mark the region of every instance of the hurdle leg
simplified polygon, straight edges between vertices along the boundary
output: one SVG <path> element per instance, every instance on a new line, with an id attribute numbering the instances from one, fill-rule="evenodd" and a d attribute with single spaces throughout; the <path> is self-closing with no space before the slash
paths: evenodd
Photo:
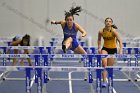
<path id="1" fill-rule="evenodd" d="M 43 64 L 46 66 L 50 65 L 48 66 L 53 66 L 53 61 L 54 59 L 52 55 L 50 58 L 47 54 L 47 59 L 45 58 L 47 60 L 43 60 L 46 62 Z M 48 75 L 47 78 L 49 81 L 50 79 L 50 75 L 49 70 L 46 75 Z M 46 64 L 47 65 L 45 65 L 45 64 Z"/>
<path id="2" fill-rule="evenodd" d="M 132 48 L 128 48 L 128 54 L 131 55 L 132 54 L 131 49 L 132 51 Z M 129 62 L 128 66 L 131 66 L 133 64 L 131 63 L 132 59 L 130 58 L 129 58 Z"/>
<path id="3" fill-rule="evenodd" d="M 108 76 L 108 93 L 113 93 L 113 68 L 107 68 Z"/>
<path id="4" fill-rule="evenodd" d="M 96 69 L 96 93 L 102 93 L 101 81 L 102 71 L 101 69 Z"/>
<path id="5" fill-rule="evenodd" d="M 82 62 L 81 66 L 86 67 L 88 66 L 87 63 L 88 65 L 87 61 L 87 59 L 88 61 L 87 56 L 83 55 L 82 54 L 83 58 L 80 58 L 80 62 L 81 60 Z M 87 81 L 88 72 L 84 72 L 84 81 Z"/>
<path id="6" fill-rule="evenodd" d="M 31 68 L 26 68 L 26 93 L 31 93 L 30 82 L 31 84 L 30 80 L 31 82 Z"/>
<path id="7" fill-rule="evenodd" d="M 35 66 L 40 66 L 40 55 L 36 55 L 34 56 L 35 60 Z"/>
<path id="8" fill-rule="evenodd" d="M 137 70 L 135 73 L 134 71 L 135 75 L 135 81 L 138 81 L 138 76 L 137 78 L 138 72 Z M 138 58 L 135 58 L 135 66 L 138 66 Z"/>
<path id="9" fill-rule="evenodd" d="M 127 58 L 123 58 L 124 64 L 126 62 Z M 126 49 L 124 49 L 123 54 L 126 54 Z"/>
<path id="10" fill-rule="evenodd" d="M 5 80 L 6 78 L 6 73 L 9 71 L 5 71 L 1 74 L 0 79 L 1 79 Z M 2 58 L 3 62 L 3 66 L 6 66 L 6 62 L 7 58 Z M 3 48 L 3 54 L 6 54 L 6 49 L 8 48 L 4 47 Z"/>
<path id="11" fill-rule="evenodd" d="M 43 89 L 43 93 L 47 93 L 46 88 L 46 84 L 48 83 L 49 77 L 48 79 L 49 71 L 45 70 L 43 72 L 44 76 L 44 80 Z M 44 55 L 46 56 L 43 56 L 44 60 L 44 66 L 48 66 L 48 55 Z"/>
<path id="12" fill-rule="evenodd" d="M 35 66 L 39 66 L 39 61 L 38 63 L 39 59 L 39 55 L 36 55 L 34 56 L 35 60 Z M 35 72 L 35 83 L 37 83 L 38 79 L 37 81 L 38 74 L 36 69 Z"/>
<path id="13" fill-rule="evenodd" d="M 138 74 L 138 71 L 136 71 L 135 74 L 135 80 L 136 82 L 139 81 L 139 77 L 140 78 Z M 136 55 L 135 58 L 136 56 L 135 61 L 135 66 L 140 66 L 138 64 L 138 60 L 139 60 Z M 138 49 L 135 49 L 135 54 L 138 54 Z"/>
<path id="14" fill-rule="evenodd" d="M 92 83 L 93 82 L 92 73 L 93 72 L 89 71 L 89 78 L 88 76 L 89 80 L 89 83 Z M 92 63 L 92 55 L 88 55 L 89 59 L 89 65 L 87 66 L 92 67 L 93 66 Z"/>
<path id="15" fill-rule="evenodd" d="M 46 47 L 48 55 L 49 54 L 51 54 L 51 47 Z"/>
<path id="16" fill-rule="evenodd" d="M 49 72 L 46 70 L 42 71 L 44 72 L 44 83 L 47 83 L 49 79 L 48 76 Z M 48 55 L 44 55 L 43 58 L 44 62 L 44 66 L 48 66 Z"/>
<path id="17" fill-rule="evenodd" d="M 135 66 L 139 66 L 138 63 L 138 58 L 135 58 Z"/>
<path id="18" fill-rule="evenodd" d="M 136 55 L 135 58 L 135 66 L 138 66 L 138 59 Z M 138 48 L 134 48 L 135 53 L 137 56 L 138 53 L 139 48 L 138 50 Z"/>
<path id="19" fill-rule="evenodd" d="M 48 76 L 47 70 L 44 70 L 43 72 L 44 76 L 44 80 L 43 89 L 43 93 L 47 93 L 46 86 L 47 88 L 46 84 L 47 85 L 49 79 Z"/>
<path id="20" fill-rule="evenodd" d="M 83 62 L 81 63 L 85 63 L 82 65 L 85 67 L 87 67 L 87 60 L 86 56 L 83 60 L 82 58 Z M 87 80 L 88 73 L 86 71 L 84 74 L 84 81 L 88 81 Z"/>
<path id="21" fill-rule="evenodd" d="M 97 67 L 101 67 L 101 56 L 100 55 L 96 55 L 97 57 Z"/>
<path id="22" fill-rule="evenodd" d="M 128 61 L 127 66 L 131 66 L 131 58 L 128 58 Z"/>
<path id="23" fill-rule="evenodd" d="M 68 73 L 69 83 L 69 93 L 73 93 L 72 90 L 73 90 L 72 87 L 72 77 L 71 76 L 72 72 L 70 72 Z"/>
<path id="24" fill-rule="evenodd" d="M 6 76 L 8 72 L 9 71 L 5 71 L 0 75 L 0 79 L 5 80 L 6 80 Z"/>
<path id="25" fill-rule="evenodd" d="M 42 68 L 36 68 L 37 72 L 37 93 L 42 93 Z"/>
<path id="26" fill-rule="evenodd" d="M 3 58 L 3 66 L 6 66 L 6 58 Z M 3 50 L 3 54 L 6 54 L 6 47 L 4 47 Z"/>
<path id="27" fill-rule="evenodd" d="M 131 61 L 132 63 L 132 59 L 130 58 L 128 58 L 128 66 L 132 67 L 130 66 L 132 66 Z M 128 81 L 131 81 L 131 71 L 128 71 L 128 77 L 129 75 Z"/>
<path id="28" fill-rule="evenodd" d="M 135 66 L 138 66 L 138 59 L 136 55 L 138 55 L 138 48 L 134 48 L 136 56 L 135 54 Z M 139 77 L 138 72 L 139 71 L 136 71 L 135 74 L 135 81 L 138 81 L 138 75 Z"/>

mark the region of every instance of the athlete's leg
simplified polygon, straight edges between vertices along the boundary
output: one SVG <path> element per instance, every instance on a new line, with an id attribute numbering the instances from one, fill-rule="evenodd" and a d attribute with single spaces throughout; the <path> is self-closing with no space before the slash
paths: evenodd
<path id="1" fill-rule="evenodd" d="M 116 59 L 112 58 L 108 58 L 108 61 L 107 66 L 113 66 L 114 64 L 114 60 Z M 117 54 L 117 49 L 113 49 L 109 51 L 111 52 L 108 54 Z"/>
<path id="2" fill-rule="evenodd" d="M 22 58 L 20 62 L 20 65 L 23 66 L 24 66 L 24 58 Z"/>
<path id="3" fill-rule="evenodd" d="M 107 58 L 102 58 L 102 65 L 105 69 L 106 68 L 107 64 Z M 103 78 L 103 82 L 106 82 L 107 73 L 106 70 L 104 70 L 102 74 Z M 107 54 L 109 53 L 105 50 L 103 50 L 102 49 L 101 54 Z"/>
<path id="4" fill-rule="evenodd" d="M 27 58 L 29 65 L 30 66 L 32 66 L 32 63 L 30 58 Z M 24 52 L 24 54 L 29 54 L 29 50 L 27 49 L 25 49 Z"/>
<path id="5" fill-rule="evenodd" d="M 63 42 L 62 48 L 64 52 L 65 54 L 66 52 L 66 50 L 71 47 L 71 44 L 73 40 L 70 36 L 69 38 L 68 38 L 64 41 Z"/>
<path id="6" fill-rule="evenodd" d="M 73 40 L 71 37 L 67 38 L 63 43 L 66 47 L 66 49 L 70 48 L 71 44 Z"/>
<path id="7" fill-rule="evenodd" d="M 74 52 L 78 54 L 87 54 L 85 50 L 84 50 L 79 44 L 78 47 L 74 49 Z M 85 74 L 84 79 L 86 82 L 88 74 L 86 71 L 85 73 L 84 76 Z M 82 66 L 84 63 L 83 61 L 83 63 Z"/>
<path id="8" fill-rule="evenodd" d="M 74 52 L 78 54 L 87 54 L 85 50 L 84 50 L 82 46 L 78 45 L 78 47 L 74 49 Z"/>
<path id="9" fill-rule="evenodd" d="M 15 66 L 17 62 L 16 58 L 13 58 L 13 61 L 12 66 Z M 18 54 L 18 49 L 14 49 L 14 54 Z"/>
<path id="10" fill-rule="evenodd" d="M 114 62 L 114 58 L 108 58 L 107 62 L 107 66 L 113 66 Z"/>
<path id="11" fill-rule="evenodd" d="M 33 66 L 30 58 L 27 58 L 29 65 L 29 66 Z"/>

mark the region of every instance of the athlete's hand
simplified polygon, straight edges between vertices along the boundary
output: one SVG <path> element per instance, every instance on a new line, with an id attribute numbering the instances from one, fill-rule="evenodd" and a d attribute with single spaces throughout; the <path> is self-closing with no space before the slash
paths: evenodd
<path id="1" fill-rule="evenodd" d="M 84 33 L 83 32 L 82 37 L 85 37 L 86 35 L 86 33 Z"/>
<path id="2" fill-rule="evenodd" d="M 55 24 L 56 23 L 53 19 L 53 21 L 51 21 L 51 24 Z"/>
<path id="3" fill-rule="evenodd" d="M 98 49 L 98 54 L 101 54 L 101 49 Z"/>

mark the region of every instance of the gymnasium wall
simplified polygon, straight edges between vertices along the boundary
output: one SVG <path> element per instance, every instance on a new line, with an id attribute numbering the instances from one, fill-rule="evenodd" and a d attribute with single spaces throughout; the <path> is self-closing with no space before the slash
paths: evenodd
<path id="1" fill-rule="evenodd" d="M 139 28 L 140 30 L 140 17 L 139 19 L 140 14 L 139 10 L 140 8 L 139 3 L 140 5 L 140 0 L 0 0 L 0 37 L 12 37 L 16 35 L 19 35 L 30 34 L 32 38 L 32 45 L 37 45 L 37 40 L 41 38 L 45 41 L 45 45 L 48 45 L 51 38 L 52 37 L 62 37 L 62 30 L 60 25 L 52 25 L 48 22 L 51 20 L 64 20 L 64 10 L 68 11 L 72 5 L 73 6 L 79 5 L 83 8 L 83 12 L 80 13 L 80 16 L 75 16 L 75 22 L 79 23 L 87 32 L 88 33 L 87 37 L 92 37 L 92 42 L 90 42 L 94 45 L 96 45 L 97 37 L 98 30 L 104 27 L 104 20 L 106 17 L 110 17 L 114 20 L 114 24 L 118 25 L 119 30 L 118 28 L 119 33 L 122 38 L 130 38 L 139 37 L 140 33 Z"/>

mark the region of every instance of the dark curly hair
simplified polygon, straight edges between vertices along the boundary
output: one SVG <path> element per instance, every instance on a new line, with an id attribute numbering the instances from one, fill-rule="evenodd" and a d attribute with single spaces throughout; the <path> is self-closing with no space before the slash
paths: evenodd
<path id="1" fill-rule="evenodd" d="M 26 34 L 26 35 L 22 37 L 22 40 L 20 45 L 23 46 L 24 46 L 23 41 L 23 40 L 27 40 L 28 43 L 27 46 L 30 46 L 30 35 Z"/>
<path id="2" fill-rule="evenodd" d="M 68 11 L 70 12 L 65 11 L 65 21 L 66 19 L 66 18 L 72 16 L 74 20 L 74 15 L 78 15 L 79 16 L 78 12 L 81 12 L 82 10 L 81 6 L 76 6 L 78 7 L 73 8 L 75 7 L 70 7 L 72 8 Z"/>

